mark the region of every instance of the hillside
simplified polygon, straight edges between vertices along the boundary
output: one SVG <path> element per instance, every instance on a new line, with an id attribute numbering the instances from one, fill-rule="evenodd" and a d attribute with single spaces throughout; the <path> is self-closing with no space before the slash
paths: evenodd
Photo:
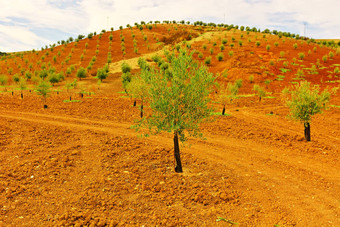
<path id="1" fill-rule="evenodd" d="M 339 170 L 338 162 L 340 142 L 340 94 L 332 96 L 328 110 L 314 117 L 311 124 L 312 142 L 304 141 L 304 125 L 288 118 L 289 111 L 281 98 L 281 90 L 304 80 L 320 86 L 321 90 L 339 86 L 340 49 L 335 45 L 290 37 L 255 31 L 245 28 L 175 24 L 140 25 L 115 31 L 109 31 L 65 41 L 42 50 L 11 54 L 0 58 L 0 77 L 9 79 L 0 88 L 0 226 L 214 226 L 339 226 L 340 207 Z M 222 105 L 218 99 L 219 89 L 217 85 L 210 104 L 216 109 L 212 121 L 200 125 L 206 140 L 191 138 L 181 149 L 184 174 L 174 173 L 173 143 L 171 133 L 162 133 L 155 136 L 143 137 L 131 127 L 140 114 L 139 105 L 133 106 L 133 99 L 125 94 L 121 80 L 121 65 L 124 61 L 131 66 L 133 75 L 139 72 L 138 59 L 143 56 L 149 64 L 154 64 L 155 56 L 164 57 L 164 50 L 171 51 L 185 46 L 194 51 L 193 58 L 207 65 L 220 85 L 242 79 L 243 83 L 238 98 L 227 105 L 226 116 L 221 116 Z M 53 85 L 51 95 L 46 99 L 47 109 L 43 109 L 43 100 L 33 92 L 40 76 L 45 69 L 47 81 L 54 75 L 64 75 Z M 109 76 L 100 83 L 95 77 L 98 69 L 107 64 L 109 68 Z M 253 87 L 256 83 L 265 88 L 266 93 L 261 102 L 254 94 Z M 21 99 L 19 86 L 13 79 L 26 76 L 28 87 L 24 89 Z M 80 80 L 75 74 L 80 67 L 86 68 L 87 77 Z M 78 85 L 73 88 L 65 86 L 76 79 Z M 145 109 L 146 115 L 150 114 L 150 109 L 146 104 Z M 219 61 L 216 57 L 222 53 L 224 58 Z"/>
<path id="2" fill-rule="evenodd" d="M 297 39 L 265 33 L 215 27 L 209 27 L 175 24 L 154 24 L 150 30 L 146 24 L 141 31 L 137 26 L 120 30 L 105 32 L 97 35 L 93 35 L 91 39 L 87 38 L 39 51 L 19 53 L 10 57 L 2 57 L 0 63 L 0 74 L 7 74 L 10 82 L 13 75 L 25 76 L 27 71 L 36 76 L 43 69 L 59 72 L 63 72 L 67 80 L 74 79 L 77 71 L 80 67 L 87 68 L 88 80 L 92 82 L 91 78 L 96 75 L 97 69 L 104 66 L 110 58 L 111 72 L 120 72 L 120 62 L 125 61 L 133 61 L 148 54 L 149 61 L 154 53 L 166 47 L 171 49 L 179 45 L 186 45 L 196 51 L 195 58 L 203 62 L 206 58 L 211 57 L 211 62 L 209 66 L 210 71 L 225 76 L 219 81 L 232 81 L 239 78 L 248 81 L 250 76 L 254 76 L 254 83 L 263 83 L 267 80 L 273 90 L 278 92 L 285 86 L 296 83 L 300 78 L 296 76 L 298 69 L 303 70 L 303 77 L 307 80 L 322 86 L 333 86 L 339 83 L 338 75 L 334 73 L 334 69 L 338 66 L 340 50 L 334 47 L 330 48 L 323 44 L 317 44 L 308 40 Z M 223 60 L 218 61 L 216 57 L 219 53 L 223 53 Z M 244 91 L 249 90 L 249 86 L 245 86 Z M 157 54 L 162 55 L 162 50 Z"/>

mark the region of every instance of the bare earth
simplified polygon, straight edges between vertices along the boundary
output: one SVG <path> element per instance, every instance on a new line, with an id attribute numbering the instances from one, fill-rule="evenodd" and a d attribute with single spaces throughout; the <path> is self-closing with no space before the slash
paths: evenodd
<path id="1" fill-rule="evenodd" d="M 284 87 L 292 85 L 301 79 L 320 85 L 321 89 L 340 86 L 339 74 L 335 69 L 340 66 L 340 54 L 333 49 L 304 41 L 258 33 L 178 25 L 157 25 L 151 30 L 127 29 L 112 32 L 114 40 L 109 44 L 109 32 L 92 38 L 42 51 L 0 61 L 0 74 L 10 74 L 8 87 L 0 86 L 0 226 L 233 226 L 340 226 L 340 95 L 332 96 L 330 109 L 323 114 L 315 116 L 311 124 L 311 142 L 305 142 L 303 135 L 303 125 L 287 118 L 288 110 L 280 99 L 280 93 Z M 180 149 L 185 173 L 179 174 L 174 173 L 174 164 L 172 135 L 167 133 L 143 138 L 131 126 L 139 116 L 139 108 L 132 106 L 133 100 L 122 94 L 120 63 L 125 60 L 131 64 L 134 73 L 138 71 L 136 61 L 143 55 L 149 63 L 153 54 L 162 49 L 163 44 L 172 47 L 184 39 L 190 40 L 191 48 L 199 51 L 203 57 L 196 52 L 194 58 L 203 62 L 206 57 L 212 57 L 209 71 L 221 75 L 217 80 L 221 85 L 243 78 L 243 85 L 239 93 L 244 96 L 227 106 L 228 116 L 215 116 L 215 121 L 200 125 L 206 140 L 191 139 Z M 54 86 L 51 97 L 47 99 L 48 109 L 42 109 L 43 103 L 37 95 L 28 91 L 33 88 L 33 81 L 28 80 L 29 87 L 22 100 L 12 77 L 16 73 L 21 74 L 21 70 L 41 70 L 42 65 L 55 67 L 58 73 L 74 65 L 75 69 L 65 80 L 72 81 L 79 67 L 86 67 L 95 55 L 96 60 L 86 79 L 78 82 L 78 88 L 69 95 L 65 90 L 64 81 Z M 99 85 L 94 77 L 98 68 L 106 64 L 109 51 L 112 56 L 109 78 Z M 260 103 L 251 90 L 256 82 L 272 93 Z M 82 100 L 77 93 L 83 90 L 95 92 L 91 96 L 86 93 Z M 218 113 L 222 109 L 215 96 L 211 96 Z M 125 38 L 126 55 L 122 54 L 121 38 L 123 34 Z M 304 70 L 304 78 L 295 78 L 299 68 Z M 225 58 L 220 62 L 215 58 L 219 52 L 223 52 Z M 219 50 L 223 39 L 228 41 L 225 45 L 225 50 Z M 70 96 L 80 102 L 66 103 Z M 330 50 L 334 56 L 323 62 L 323 56 L 330 56 Z M 314 64 L 318 64 L 316 73 L 311 69 Z M 254 76 L 254 84 L 249 81 L 249 75 Z M 134 53 L 134 41 L 138 48 L 138 53 Z M 300 52 L 305 54 L 304 59 L 299 59 Z M 264 80 L 269 80 L 270 84 L 265 86 Z M 255 41 L 260 41 L 261 45 L 257 46 Z M 298 49 L 292 48 L 296 42 Z M 146 115 L 151 111 L 146 108 Z"/>
<path id="2" fill-rule="evenodd" d="M 171 135 L 165 134 L 142 139 L 130 126 L 140 113 L 137 108 L 131 106 L 132 100 L 123 97 L 119 94 L 108 96 L 97 95 L 84 98 L 81 103 L 62 103 L 68 96 L 56 95 L 48 99 L 49 109 L 41 109 L 41 101 L 34 95 L 27 94 L 24 99 L 8 94 L 2 96 L 0 108 L 1 133 L 0 154 L 0 225 L 25 226 L 86 225 L 95 224 L 99 226 L 108 225 L 230 225 L 227 221 L 216 222 L 218 216 L 243 226 L 339 226 L 340 204 L 340 169 L 338 163 L 340 141 L 339 108 L 332 108 L 324 114 L 316 117 L 312 124 L 312 142 L 308 143 L 303 140 L 303 125 L 286 119 L 287 109 L 275 101 L 268 99 L 263 102 L 247 107 L 252 98 L 243 98 L 227 111 L 232 116 L 216 117 L 216 121 L 202 126 L 206 140 L 193 139 L 181 150 L 184 166 L 184 174 L 174 174 L 174 167 Z M 266 115 L 273 110 L 274 116 Z M 339 99 L 334 101 L 339 105 Z"/>

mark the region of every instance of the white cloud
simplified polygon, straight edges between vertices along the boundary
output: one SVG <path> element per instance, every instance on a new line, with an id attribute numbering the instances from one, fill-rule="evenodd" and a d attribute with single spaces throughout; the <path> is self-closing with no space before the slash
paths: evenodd
<path id="1" fill-rule="evenodd" d="M 45 39 L 30 31 L 26 28 L 24 27 L 12 26 L 8 26 L 0 25 L 0 51 L 3 52 L 11 52 L 14 50 L 18 51 L 27 50 L 31 50 L 38 47 L 43 43 L 47 44 L 52 42 L 49 40 Z"/>
<path id="2" fill-rule="evenodd" d="M 175 0 L 171 1 L 161 0 L 46 0 L 36 0 L 28 2 L 24 0 L 0 0 L 0 25 L 5 26 L 6 30 L 1 30 L 2 34 L 7 30 L 18 33 L 10 37 L 1 34 L 0 41 L 0 50 L 9 50 L 16 51 L 20 48 L 29 49 L 34 45 L 43 46 L 55 42 L 64 36 L 66 40 L 70 35 L 74 36 L 112 27 L 116 29 L 122 25 L 131 24 L 135 22 L 155 20 L 189 20 L 193 22 L 197 20 L 208 22 L 235 24 L 253 27 L 267 28 L 287 31 L 303 35 L 305 21 L 307 25 L 307 35 L 316 38 L 340 38 L 340 15 L 337 11 L 340 7 L 339 0 L 220 0 Z M 61 34 L 54 38 L 40 32 L 49 32 L 53 30 Z M 22 33 L 29 34 L 31 42 L 27 43 Z M 44 44 L 42 37 L 52 40 Z"/>

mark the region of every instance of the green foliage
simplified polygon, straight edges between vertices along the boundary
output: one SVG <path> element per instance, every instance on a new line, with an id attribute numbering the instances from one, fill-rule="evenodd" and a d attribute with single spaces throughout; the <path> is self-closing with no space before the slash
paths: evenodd
<path id="1" fill-rule="evenodd" d="M 50 83 L 47 82 L 43 80 L 41 80 L 36 87 L 36 93 L 42 97 L 44 101 L 45 104 L 46 100 L 46 99 L 51 91 L 50 88 L 51 87 Z"/>
<path id="2" fill-rule="evenodd" d="M 228 86 L 220 85 L 219 98 L 220 102 L 225 106 L 227 103 L 228 102 L 232 103 L 233 100 L 238 98 L 237 97 L 238 93 L 240 86 L 241 85 L 236 82 L 232 83 L 230 82 L 226 85 Z"/>
<path id="3" fill-rule="evenodd" d="M 23 77 L 20 77 L 18 83 L 19 90 L 21 90 L 21 92 L 27 88 L 27 79 Z"/>
<path id="4" fill-rule="evenodd" d="M 59 82 L 60 80 L 59 76 L 55 73 L 51 73 L 49 77 L 48 76 L 48 80 L 52 85 L 53 87 L 54 85 L 54 84 Z"/>
<path id="5" fill-rule="evenodd" d="M 206 65 L 210 65 L 211 63 L 211 56 L 207 57 L 206 57 L 204 62 Z"/>
<path id="6" fill-rule="evenodd" d="M 270 45 L 267 45 L 266 48 L 267 51 L 269 51 L 271 47 Z"/>
<path id="7" fill-rule="evenodd" d="M 296 73 L 297 77 L 298 79 L 299 77 L 299 79 L 304 77 L 304 73 L 303 69 L 300 69 L 300 67 L 297 71 L 297 75 Z"/>
<path id="8" fill-rule="evenodd" d="M 218 53 L 216 57 L 218 61 L 222 61 L 224 57 L 223 53 L 221 51 L 219 54 Z"/>
<path id="9" fill-rule="evenodd" d="M 325 55 L 322 57 L 323 62 L 327 62 L 328 61 L 328 57 L 329 56 Z"/>
<path id="10" fill-rule="evenodd" d="M 130 72 L 129 71 L 127 72 L 122 74 L 121 78 L 122 80 L 123 87 L 127 93 L 127 87 L 130 82 L 132 77 Z"/>
<path id="11" fill-rule="evenodd" d="M 4 86 L 5 85 L 6 85 L 8 81 L 8 77 L 5 75 L 0 75 L 0 85 Z"/>
<path id="12" fill-rule="evenodd" d="M 187 52 L 187 50 L 181 50 L 178 55 L 168 53 L 171 59 L 170 63 L 171 78 L 163 71 L 156 68 L 149 70 L 142 69 L 141 77 L 144 82 L 149 85 L 149 94 L 148 98 L 152 112 L 152 116 L 142 119 L 136 127 L 146 126 L 152 131 L 156 133 L 162 131 L 173 132 L 179 136 L 181 141 L 185 141 L 187 136 L 202 136 L 198 125 L 211 115 L 212 109 L 208 106 L 209 100 L 209 95 L 215 79 L 205 66 L 199 64 L 193 59 L 192 54 Z"/>
<path id="13" fill-rule="evenodd" d="M 138 60 L 138 64 L 141 69 L 147 67 L 148 68 L 149 67 L 145 59 L 140 57 Z"/>
<path id="14" fill-rule="evenodd" d="M 76 74 L 77 75 L 75 76 L 81 80 L 82 78 L 86 78 L 86 73 L 87 75 L 86 69 L 82 67 L 80 67 L 77 72 Z"/>
<path id="15" fill-rule="evenodd" d="M 256 43 L 255 43 L 257 47 L 259 47 L 261 43 L 259 42 L 261 41 L 256 41 Z"/>
<path id="16" fill-rule="evenodd" d="M 121 69 L 123 74 L 130 73 L 131 69 L 131 67 L 128 63 L 124 62 L 123 62 L 121 66 Z"/>
<path id="17" fill-rule="evenodd" d="M 108 76 L 108 68 L 107 70 L 104 66 L 103 68 L 99 68 L 97 71 L 97 73 L 96 78 L 100 80 L 102 83 L 102 80 L 107 78 Z"/>
<path id="18" fill-rule="evenodd" d="M 253 89 L 255 93 L 259 98 L 259 100 L 260 102 L 262 98 L 265 97 L 266 93 L 265 89 L 259 85 L 255 84 L 253 88 Z"/>
<path id="19" fill-rule="evenodd" d="M 303 60 L 305 56 L 306 55 L 302 52 L 301 51 L 298 55 L 301 60 Z"/>
<path id="20" fill-rule="evenodd" d="M 285 52 L 284 51 L 280 51 L 280 57 L 283 58 L 284 58 L 285 54 Z"/>
<path id="21" fill-rule="evenodd" d="M 242 87 L 243 81 L 242 79 L 237 79 L 234 84 L 234 85 L 238 87 L 238 89 Z"/>
<path id="22" fill-rule="evenodd" d="M 298 45 L 297 43 L 294 43 L 293 46 L 294 49 L 297 49 Z"/>
<path id="23" fill-rule="evenodd" d="M 19 74 L 14 74 L 12 78 L 15 83 L 18 83 L 20 79 Z"/>
<path id="24" fill-rule="evenodd" d="M 292 118 L 300 121 L 304 123 L 308 123 L 311 121 L 311 117 L 314 115 L 322 112 L 322 110 L 326 108 L 326 104 L 329 102 L 331 94 L 325 89 L 321 94 L 318 86 L 311 86 L 311 83 L 306 81 L 301 81 L 300 83 L 295 85 L 293 89 L 284 88 L 283 93 L 287 97 L 286 101 L 286 105 L 289 107 Z"/>
<path id="25" fill-rule="evenodd" d="M 130 82 L 126 85 L 126 89 L 130 95 L 135 98 L 141 99 L 143 105 L 143 102 L 148 95 L 149 87 L 149 86 L 146 82 L 146 81 L 141 78 L 140 75 L 139 75 L 132 77 Z"/>
<path id="26" fill-rule="evenodd" d="M 249 82 L 252 83 L 254 82 L 254 77 L 255 76 L 251 75 L 249 77 Z"/>

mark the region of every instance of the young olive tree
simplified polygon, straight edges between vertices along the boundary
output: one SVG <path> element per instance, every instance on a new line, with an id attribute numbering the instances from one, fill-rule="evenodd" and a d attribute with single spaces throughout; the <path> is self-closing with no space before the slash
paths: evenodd
<path id="1" fill-rule="evenodd" d="M 261 102 L 262 98 L 266 96 L 266 92 L 264 88 L 257 84 L 255 84 L 253 88 L 253 89 L 255 93 L 255 96 L 256 94 L 259 98 L 259 102 Z"/>
<path id="2" fill-rule="evenodd" d="M 96 76 L 96 78 L 100 80 L 100 82 L 102 82 L 104 78 L 105 80 L 108 76 L 109 69 L 107 64 L 102 68 L 98 68 Z"/>
<path id="3" fill-rule="evenodd" d="M 27 79 L 23 77 L 20 77 L 18 84 L 19 89 L 21 92 L 21 99 L 23 99 L 23 89 L 24 91 L 27 87 Z"/>
<path id="4" fill-rule="evenodd" d="M 152 112 L 150 116 L 142 118 L 136 126 L 137 129 L 143 126 L 147 126 L 151 132 L 157 133 L 161 131 L 172 132 L 174 144 L 174 155 L 176 162 L 175 172 L 179 173 L 183 172 L 180 155 L 179 140 L 184 142 L 188 136 L 203 137 L 198 125 L 210 116 L 212 108 L 208 106 L 209 98 L 215 78 L 212 73 L 209 73 L 207 67 L 201 65 L 192 58 L 193 53 L 190 53 L 186 50 L 181 50 L 176 56 L 175 52 L 169 53 L 165 53 L 170 64 L 168 70 L 162 70 L 158 68 L 142 69 L 140 76 L 149 87 L 148 98 Z"/>
<path id="5" fill-rule="evenodd" d="M 87 75 L 86 70 L 86 69 L 82 67 L 80 67 L 77 72 L 76 75 L 81 81 L 81 78 L 86 78 L 86 73 Z"/>
<path id="6" fill-rule="evenodd" d="M 132 77 L 126 88 L 128 92 L 133 98 L 142 100 L 141 101 L 140 112 L 140 117 L 143 118 L 143 111 L 144 103 L 146 99 L 148 96 L 148 92 L 149 86 L 146 82 L 146 81 L 142 79 L 139 75 L 135 75 L 137 76 Z M 146 73 L 148 72 L 143 72 Z M 135 102 L 134 105 L 135 107 Z"/>
<path id="7" fill-rule="evenodd" d="M 232 103 L 233 100 L 237 98 L 237 96 L 239 89 L 242 85 L 242 79 L 238 80 L 233 83 L 230 82 L 226 85 L 228 86 L 221 86 L 220 91 L 219 98 L 223 106 L 222 113 L 223 116 L 225 113 L 225 109 L 227 102 Z"/>
<path id="8" fill-rule="evenodd" d="M 46 102 L 47 96 L 48 98 L 50 91 L 51 93 L 50 86 L 51 88 L 51 84 L 43 80 L 40 80 L 39 84 L 36 86 L 36 90 L 37 94 L 41 96 L 43 100 L 44 104 L 44 108 L 46 109 L 47 107 Z"/>
<path id="9" fill-rule="evenodd" d="M 296 120 L 298 120 L 304 123 L 304 131 L 306 141 L 311 141 L 310 132 L 310 127 L 311 117 L 316 114 L 322 113 L 322 110 L 326 108 L 326 104 L 329 102 L 331 94 L 326 90 L 319 94 L 319 86 L 311 86 L 311 83 L 307 81 L 301 81 L 300 83 L 295 85 L 293 89 L 284 88 L 283 93 L 287 98 L 285 103 L 289 108 L 291 113 L 291 117 Z"/>
<path id="10" fill-rule="evenodd" d="M 127 89 L 127 85 L 130 83 L 131 79 L 131 67 L 128 63 L 124 62 L 123 62 L 121 66 L 122 74 L 121 78 L 122 80 L 123 87 L 126 93 L 128 93 Z"/>

